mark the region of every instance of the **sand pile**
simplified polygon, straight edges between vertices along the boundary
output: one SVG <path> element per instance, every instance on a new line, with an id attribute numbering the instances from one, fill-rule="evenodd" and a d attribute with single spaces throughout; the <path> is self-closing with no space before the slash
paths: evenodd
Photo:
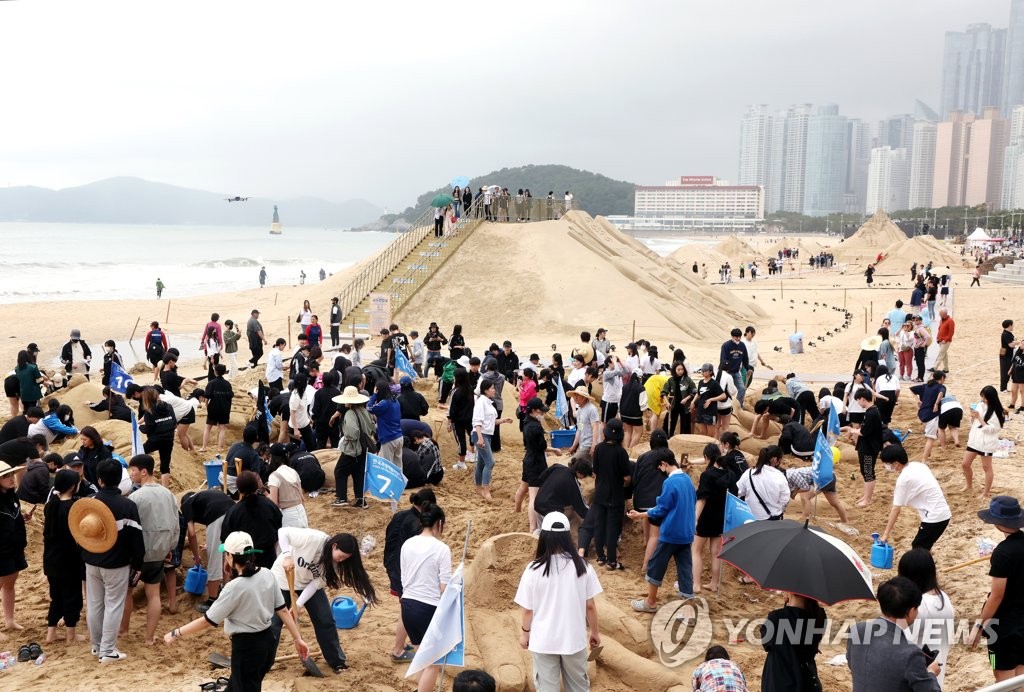
<path id="1" fill-rule="evenodd" d="M 828 247 L 816 241 L 807 238 L 795 237 L 784 237 L 770 246 L 763 253 L 770 257 L 777 257 L 779 252 L 788 249 L 798 249 L 802 260 L 829 249 Z"/>
<path id="2" fill-rule="evenodd" d="M 948 265 L 951 269 L 963 267 L 964 258 L 960 256 L 958 251 L 929 235 L 906 239 L 893 244 L 885 250 L 886 258 L 876 266 L 879 274 L 888 275 L 904 275 L 908 273 L 910 266 L 916 262 L 920 267 L 930 261 L 940 269 Z"/>
<path id="3" fill-rule="evenodd" d="M 560 220 L 522 225 L 484 224 L 399 312 L 398 319 L 434 319 L 444 326 L 454 323 L 470 324 L 489 341 L 517 335 L 539 335 L 549 343 L 554 337 L 575 339 L 580 331 L 602 325 L 621 336 L 634 319 L 638 330 L 666 329 L 693 339 L 718 338 L 736 324 L 765 316 L 762 309 L 741 299 L 721 287 L 710 287 L 689 269 L 661 257 L 601 218 L 595 220 L 583 212 L 571 212 Z"/>
<path id="4" fill-rule="evenodd" d="M 710 245 L 703 243 L 689 243 L 682 246 L 668 256 L 668 259 L 673 260 L 681 264 L 684 270 L 689 270 L 692 274 L 692 264 L 697 261 L 698 266 L 705 265 L 709 275 L 716 275 L 719 267 L 729 261 L 729 257 L 715 251 Z"/>
<path id="5" fill-rule="evenodd" d="M 907 236 L 888 216 L 884 211 L 879 210 L 870 218 L 852 235 L 843 242 L 834 247 L 834 253 L 839 261 L 852 262 L 870 262 L 874 260 L 878 253 L 882 253 L 893 244 L 906 240 Z"/>
<path id="6" fill-rule="evenodd" d="M 726 256 L 732 260 L 747 261 L 762 257 L 763 253 L 757 250 L 752 246 L 743 240 L 734 235 L 732 234 L 712 247 L 713 251 L 719 254 Z"/>

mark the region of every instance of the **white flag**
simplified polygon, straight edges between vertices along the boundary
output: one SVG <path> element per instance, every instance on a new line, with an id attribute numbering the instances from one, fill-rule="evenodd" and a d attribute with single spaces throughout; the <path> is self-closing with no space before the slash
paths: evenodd
<path id="1" fill-rule="evenodd" d="M 452 575 L 442 595 L 439 603 L 406 675 L 407 678 L 436 663 L 464 643 L 464 611 L 462 593 L 464 585 L 463 578 L 463 563 L 460 563 Z"/>

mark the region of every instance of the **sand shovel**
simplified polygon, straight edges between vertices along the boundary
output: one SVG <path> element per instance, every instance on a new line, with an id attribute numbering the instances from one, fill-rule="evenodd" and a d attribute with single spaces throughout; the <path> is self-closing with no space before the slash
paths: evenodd
<path id="1" fill-rule="evenodd" d="M 288 583 L 292 609 L 293 607 L 296 623 L 298 629 L 298 608 L 294 582 L 294 568 L 286 569 L 286 575 Z M 311 657 L 307 657 L 302 663 L 306 670 L 312 677 L 323 678 L 323 674 Z"/>
<path id="2" fill-rule="evenodd" d="M 231 659 L 224 655 L 217 652 L 210 654 L 207 660 L 211 664 L 216 668 L 220 668 L 231 669 Z"/>

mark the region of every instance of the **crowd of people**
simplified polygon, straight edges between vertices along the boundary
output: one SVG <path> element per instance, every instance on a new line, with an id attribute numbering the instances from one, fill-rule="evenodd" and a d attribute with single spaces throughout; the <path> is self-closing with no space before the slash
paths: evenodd
<path id="1" fill-rule="evenodd" d="M 356 536 L 310 527 L 304 498 L 326 480 L 315 450 L 336 449 L 333 508 L 364 509 L 366 456 L 372 452 L 402 469 L 415 493 L 387 526 L 384 559 L 390 591 L 402 600 L 390 658 L 407 663 L 422 640 L 452 572 L 452 553 L 444 541 L 446 517 L 437 497 L 449 470 L 468 481 L 470 465 L 476 492 L 488 503 L 496 458 L 516 421 L 525 447 L 515 506 L 538 537 L 537 556 L 524 569 L 514 601 L 522 609 L 520 645 L 532 654 L 537 689 L 588 689 L 587 652 L 602 645 L 595 598 L 602 590 L 597 570 L 624 572 L 624 520 L 641 523 L 645 596 L 629 603 L 637 613 L 655 613 L 671 561 L 677 566 L 674 590 L 682 600 L 720 590 L 727 573 L 720 561 L 727 493 L 746 501 L 758 522 L 782 519 L 793 499 L 807 518 L 813 497 L 821 492 L 851 535 L 837 481 L 815 488 L 811 466 L 815 436 L 833 414 L 855 448 L 863 485 L 858 507 L 874 503 L 877 463 L 897 475 L 883 539 L 908 543 L 897 576 L 877 588 L 881 619 L 864 627 L 904 630 L 879 653 L 884 637 L 849 645 L 848 658 L 856 690 L 886 689 L 897 678 L 917 689 L 939 689 L 950 642 L 935 638 L 926 622 L 951 615 L 950 599 L 938 587 L 931 551 L 953 519 L 943 488 L 927 464 L 934 444 L 958 446 L 964 408 L 946 389 L 948 351 L 956 330 L 939 277 L 919 293 L 916 266 L 909 313 L 898 300 L 872 339 L 863 342 L 850 377 L 816 392 L 795 373 L 769 380 L 757 396 L 749 395 L 757 368 L 767 368 L 753 325 L 731 331 L 714 363 L 690 364 L 681 348 L 663 353 L 645 338 L 629 342 L 619 355 L 605 328 L 583 332 L 568 354 L 518 356 L 508 339 L 473 352 L 461 324 L 444 331 L 437 323 L 407 334 L 396 324 L 380 330 L 376 345 L 361 339 L 340 346 L 331 309 L 332 359 L 319 319 L 307 300 L 296 315 L 296 349 L 286 355 L 287 339 L 277 337 L 261 370 L 263 349 L 270 341 L 253 309 L 244 334 L 264 388 L 251 391 L 255 411 L 238 440 L 227 444 L 241 328 L 215 313 L 201 331 L 206 384 L 177 373 L 178 353 L 156 321 L 145 338 L 154 381 L 130 384 L 123 398 L 110 387 L 111 368 L 120 358 L 110 341 L 99 369 L 106 399 L 91 406 L 123 421 L 139 418 L 145 449 L 126 460 L 90 426 L 74 427 L 74 410 L 50 397 L 75 372 L 91 376 L 92 353 L 76 328 L 61 351 L 62 372 L 43 372 L 35 343 L 20 352 L 15 370 L 5 382 L 12 415 L 0 431 L 0 590 L 6 630 L 22 630 L 15 617 L 17 577 L 26 567 L 27 521 L 38 504 L 44 506 L 43 567 L 50 587 L 47 644 L 56 643 L 61 621 L 66 642 L 88 639 L 100 664 L 122 661 L 117 636 L 128 629 L 134 587 L 141 580 L 146 600 L 145 642 L 154 643 L 161 618 L 161 584 L 166 584 L 169 611 L 178 612 L 176 575 L 187 543 L 193 563 L 207 568 L 206 598 L 195 606 L 203 616 L 166 633 L 167 645 L 221 623 L 232 637 L 232 689 L 257 689 L 276 657 L 281 628 L 288 628 L 300 658 L 310 651 L 295 625 L 299 607 L 305 608 L 325 664 L 340 675 L 350 666 L 332 619 L 326 590 L 345 586 L 373 605 L 378 599 Z M 994 386 L 984 386 L 971 410 L 963 466 L 966 492 L 973 492 L 973 460 L 982 457 L 985 509 L 978 515 L 1007 535 L 991 558 L 992 593 L 979 613 L 998 680 L 1024 671 L 1024 555 L 1020 547 L 1024 517 L 1015 498 L 993 495 L 992 457 L 1009 414 Z M 814 684 L 817 642 L 791 644 L 766 637 L 763 690 Z M 220 486 L 177 497 L 170 490 L 173 447 L 223 452 Z M 693 675 L 694 689 L 711 690 L 725 677 L 743 682 L 743 674 L 721 646 L 713 646 Z M 1005 321 L 1000 339 L 1000 391 L 1024 382 L 1024 352 Z M 895 408 L 913 406 L 927 439 L 921 461 L 910 460 L 899 431 L 890 429 Z M 816 601 L 793 593 L 768 621 L 823 623 L 826 613 Z M 751 466 L 731 425 L 742 410 L 754 420 L 746 436 L 768 440 Z M 708 435 L 701 462 L 674 454 L 668 440 L 677 433 Z M 448 466 L 426 416 L 434 405 L 456 447 Z M 552 448 L 545 429 L 555 414 L 576 428 L 569 446 Z M 915 537 L 900 537 L 896 524 L 902 507 L 917 510 L 921 521 Z M 206 411 L 202 445 L 196 448 L 189 431 L 199 411 Z M 924 356 L 931 339 L 939 343 L 939 357 L 925 379 Z M 433 689 L 440 669 L 430 665 L 418 679 L 419 690 Z M 78 436 L 79 449 L 63 456 L 49 448 Z M 437 404 L 416 387 L 413 376 L 437 387 Z M 632 460 L 629 452 L 647 433 L 651 448 Z M 907 397 L 900 384 L 910 377 L 910 362 L 919 367 Z M 581 482 L 593 477 L 594 495 L 586 499 Z M 76 631 L 85 607 L 88 635 Z"/>

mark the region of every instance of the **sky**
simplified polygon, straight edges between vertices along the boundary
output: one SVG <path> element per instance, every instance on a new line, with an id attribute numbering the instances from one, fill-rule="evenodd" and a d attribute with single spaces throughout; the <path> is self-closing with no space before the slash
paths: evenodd
<path id="1" fill-rule="evenodd" d="M 736 176 L 740 119 L 746 104 L 837 103 L 842 114 L 874 122 L 891 114 L 912 112 L 915 97 L 937 107 L 944 33 L 979 21 L 1005 28 L 1011 0 L 863 0 L 854 4 L 816 0 L 560 0 L 483 3 L 219 0 L 164 3 L 104 0 L 13 0 L 0 3 L 0 184 L 64 188 L 122 174 L 222 193 L 283 199 L 309 195 L 336 201 L 362 198 L 396 211 L 459 175 L 474 176 L 512 165 L 559 163 L 642 184 L 658 184 L 681 175 Z"/>

